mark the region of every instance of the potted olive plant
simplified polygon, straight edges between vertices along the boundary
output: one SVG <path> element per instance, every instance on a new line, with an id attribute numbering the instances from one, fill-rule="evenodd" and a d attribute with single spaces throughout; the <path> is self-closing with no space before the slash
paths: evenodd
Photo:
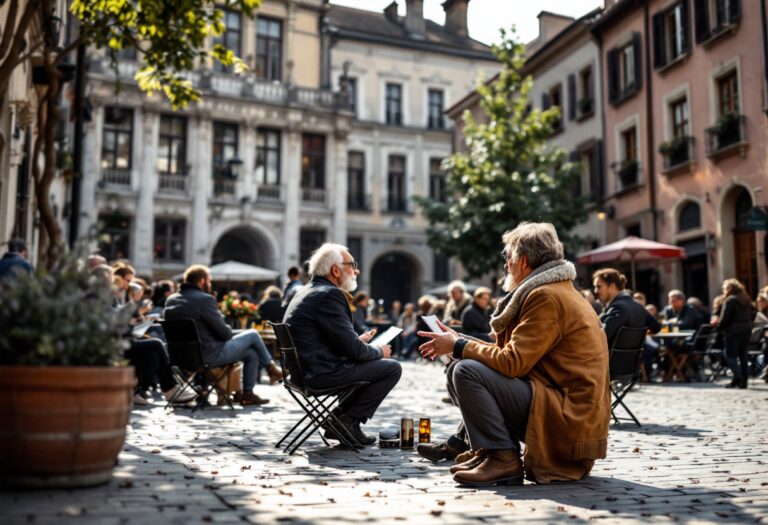
<path id="1" fill-rule="evenodd" d="M 125 438 L 133 391 L 134 375 L 132 367 L 124 366 L 122 358 L 126 343 L 123 334 L 129 329 L 126 314 L 116 313 L 111 306 L 112 296 L 110 284 L 89 275 L 74 253 L 69 253 L 48 274 L 32 275 L 18 274 L 0 282 L 0 451 L 0 483 L 16 487 L 72 487 L 92 485 L 108 481 Z"/>

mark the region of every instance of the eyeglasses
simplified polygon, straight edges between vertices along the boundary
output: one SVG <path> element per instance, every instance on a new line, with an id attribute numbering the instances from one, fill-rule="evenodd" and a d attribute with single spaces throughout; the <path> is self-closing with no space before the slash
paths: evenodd
<path id="1" fill-rule="evenodd" d="M 349 262 L 343 262 L 339 264 L 344 265 L 348 265 L 352 266 L 353 269 L 356 270 L 358 269 L 358 265 L 357 261 L 351 261 Z"/>
<path id="2" fill-rule="evenodd" d="M 501 253 L 502 258 L 506 264 L 512 257 L 507 251 Z"/>

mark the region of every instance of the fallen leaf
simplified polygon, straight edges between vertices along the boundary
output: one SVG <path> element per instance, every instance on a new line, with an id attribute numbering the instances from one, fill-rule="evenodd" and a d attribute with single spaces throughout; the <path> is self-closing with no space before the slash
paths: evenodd
<path id="1" fill-rule="evenodd" d="M 161 450 L 159 449 L 153 449 L 151 452 L 151 454 L 160 454 L 161 452 Z"/>
<path id="2" fill-rule="evenodd" d="M 444 512 L 441 510 L 431 510 L 430 513 L 431 514 L 436 517 L 438 517 Z"/>

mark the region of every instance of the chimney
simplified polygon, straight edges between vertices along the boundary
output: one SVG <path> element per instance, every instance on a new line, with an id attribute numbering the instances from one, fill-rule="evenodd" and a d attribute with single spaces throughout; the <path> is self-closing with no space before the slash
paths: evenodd
<path id="1" fill-rule="evenodd" d="M 449 32 L 457 36 L 464 37 L 468 37 L 467 20 L 467 13 L 469 0 L 446 0 L 442 5 L 446 14 L 444 27 Z"/>
<path id="2" fill-rule="evenodd" d="M 386 18 L 390 21 L 394 23 L 399 23 L 398 12 L 398 8 L 397 1 L 393 0 L 388 6 L 384 8 L 384 14 Z"/>
<path id="3" fill-rule="evenodd" d="M 406 7 L 405 28 L 410 36 L 424 39 L 426 28 L 423 12 L 423 0 L 406 0 Z"/>

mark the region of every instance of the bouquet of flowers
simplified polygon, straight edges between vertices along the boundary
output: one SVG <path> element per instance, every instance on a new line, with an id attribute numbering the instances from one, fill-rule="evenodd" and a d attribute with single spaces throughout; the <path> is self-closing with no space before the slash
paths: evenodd
<path id="1" fill-rule="evenodd" d="M 247 300 L 241 300 L 237 294 L 226 294 L 223 299 L 219 304 L 219 307 L 224 316 L 228 318 L 234 318 L 242 320 L 246 322 L 259 322 L 261 318 L 258 309 L 258 305 Z"/>

